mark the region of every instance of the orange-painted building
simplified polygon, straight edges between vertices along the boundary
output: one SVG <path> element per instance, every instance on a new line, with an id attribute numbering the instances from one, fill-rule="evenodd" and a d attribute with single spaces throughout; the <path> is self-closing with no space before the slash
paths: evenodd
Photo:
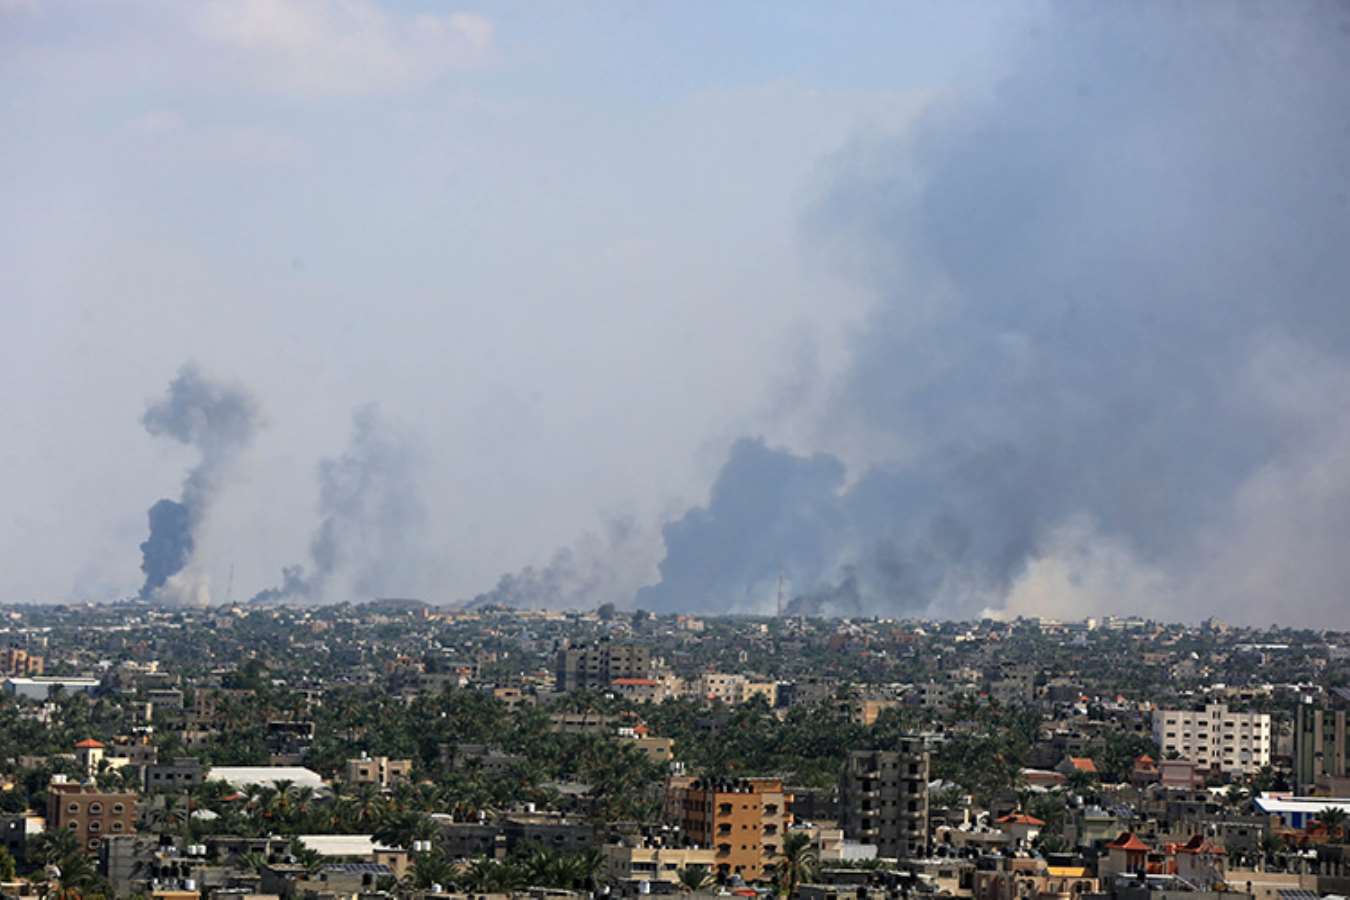
<path id="1" fill-rule="evenodd" d="M 788 809 L 793 795 L 784 791 L 781 780 L 776 778 L 746 778 L 717 781 L 689 778 L 671 779 L 667 795 L 667 813 L 679 824 L 688 842 L 715 850 L 716 874 L 725 877 L 738 874 L 747 882 L 770 877 L 792 818 Z"/>

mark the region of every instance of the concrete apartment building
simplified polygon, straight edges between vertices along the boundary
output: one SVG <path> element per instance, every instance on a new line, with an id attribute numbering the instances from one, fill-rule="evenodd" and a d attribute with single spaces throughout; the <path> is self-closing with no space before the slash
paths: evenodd
<path id="1" fill-rule="evenodd" d="M 347 760 L 344 772 L 344 782 L 349 785 L 371 784 L 383 789 L 391 788 L 401 782 L 410 781 L 412 773 L 412 762 L 408 759 L 393 759 L 383 756 L 370 757 L 363 754 L 361 758 Z"/>
<path id="2" fill-rule="evenodd" d="M 1350 757 L 1350 744 L 1347 740 L 1347 713 L 1345 709 L 1332 709 L 1310 703 L 1301 703 L 1297 706 L 1294 734 L 1294 763 L 1295 785 L 1298 794 L 1309 795 L 1316 793 L 1340 794 L 1332 787 L 1337 780 L 1343 782 L 1350 774 L 1347 768 L 1347 761 Z"/>
<path id="3" fill-rule="evenodd" d="M 781 780 L 776 778 L 746 778 L 714 782 L 691 778 L 674 778 L 667 787 L 667 814 L 679 824 L 689 844 L 714 850 L 713 874 L 725 877 L 739 875 L 748 882 L 767 877 L 779 854 L 787 829 L 792 823 L 791 812 L 792 794 L 785 791 Z"/>
<path id="4" fill-rule="evenodd" d="M 663 882 L 669 884 L 678 884 L 680 871 L 690 866 L 702 866 L 710 873 L 715 872 L 717 863 L 716 852 L 712 847 L 670 847 L 644 841 L 636 845 L 622 844 L 608 844 L 603 847 L 606 861 L 606 873 L 611 882 Z"/>
<path id="5" fill-rule="evenodd" d="M 147 792 L 179 792 L 186 791 L 203 783 L 205 769 L 196 757 L 177 757 L 167 762 L 158 762 L 145 766 L 144 783 Z"/>
<path id="6" fill-rule="evenodd" d="M 928 836 L 928 791 L 930 757 L 920 738 L 902 740 L 898 749 L 885 751 L 855 751 L 850 753 L 840 784 L 840 820 L 846 838 L 862 843 L 876 845 L 880 857 L 898 859 L 924 856 L 927 852 Z"/>
<path id="7" fill-rule="evenodd" d="M 561 692 L 592 689 L 606 689 L 617 679 L 649 679 L 653 672 L 653 663 L 649 648 L 630 644 L 601 643 L 595 646 L 559 649 L 556 659 L 556 689 Z"/>
<path id="8" fill-rule="evenodd" d="M 745 675 L 713 672 L 705 672 L 694 682 L 693 691 L 698 698 L 730 705 L 739 705 L 750 702 L 754 697 L 762 697 L 770 708 L 778 704 L 778 686 L 776 682 L 751 678 Z"/>
<path id="9" fill-rule="evenodd" d="M 8 647 L 0 655 L 0 665 L 3 669 L 3 674 L 15 676 L 35 676 L 44 674 L 45 664 L 44 657 L 31 654 L 22 648 Z"/>
<path id="10" fill-rule="evenodd" d="M 1152 736 L 1165 755 L 1173 752 L 1206 768 L 1218 768 L 1224 771 L 1253 774 L 1271 762 L 1271 722 L 1268 714 L 1230 712 L 1226 704 L 1209 704 L 1200 710 L 1160 710 L 1153 713 Z"/>
<path id="11" fill-rule="evenodd" d="M 103 838 L 107 836 L 136 833 L 137 795 L 131 792 L 104 792 L 90 786 L 66 781 L 63 776 L 56 775 L 49 786 L 46 827 L 50 830 L 67 829 L 73 833 L 80 847 L 91 853 L 96 852 Z"/>

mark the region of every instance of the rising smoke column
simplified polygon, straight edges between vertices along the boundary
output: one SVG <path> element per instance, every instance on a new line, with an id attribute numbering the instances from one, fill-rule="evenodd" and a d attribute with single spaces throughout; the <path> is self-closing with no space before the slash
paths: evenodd
<path id="1" fill-rule="evenodd" d="M 414 439 L 387 421 L 376 404 L 368 404 L 354 411 L 350 443 L 341 455 L 320 461 L 318 468 L 320 522 L 310 543 L 311 570 L 297 564 L 283 568 L 283 584 L 258 592 L 250 602 L 273 603 L 288 600 L 322 600 L 336 578 L 342 578 L 345 587 L 357 596 L 372 597 L 394 593 L 406 595 L 410 588 L 422 588 L 434 580 L 435 563 L 423 540 L 426 516 L 421 483 L 426 458 Z"/>
<path id="2" fill-rule="evenodd" d="M 140 546 L 143 556 L 141 568 L 146 577 L 139 594 L 144 600 L 154 596 L 191 561 L 195 548 L 195 535 L 219 489 L 221 479 L 238 453 L 250 443 L 259 424 L 259 412 L 254 398 L 241 386 L 218 383 L 204 376 L 194 364 L 186 363 L 172 380 L 164 397 L 147 408 L 141 423 L 151 436 L 168 437 L 199 452 L 199 460 L 186 475 L 179 500 L 161 499 L 148 512 L 150 535 Z"/>
<path id="3" fill-rule="evenodd" d="M 1092 603 L 1180 618 L 1208 614 L 1269 623 L 1274 602 L 1286 618 L 1344 624 L 1350 557 L 1335 550 L 1350 533 L 1350 302 L 1350 10 L 1343 3 L 1282 2 L 1237 4 L 1060 4 L 1021 37 L 998 83 L 939 98 L 914 130 L 891 138 L 858 140 L 829 161 L 830 180 L 809 222 L 810 236 L 876 297 L 822 432 L 875 435 L 862 455 L 889 460 L 846 479 L 842 460 L 742 442 L 734 446 L 708 501 L 668 526 L 661 580 L 637 598 L 646 609 L 772 609 L 772 575 L 785 570 L 807 609 L 965 616 L 987 609 L 1081 615 Z"/>

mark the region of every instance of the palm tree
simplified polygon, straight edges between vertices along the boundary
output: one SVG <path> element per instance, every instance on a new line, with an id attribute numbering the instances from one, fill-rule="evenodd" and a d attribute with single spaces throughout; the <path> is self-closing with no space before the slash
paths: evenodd
<path id="1" fill-rule="evenodd" d="M 696 893 L 710 886 L 714 880 L 709 870 L 703 865 L 694 864 L 686 866 L 678 871 L 678 882 L 683 892 L 688 893 Z"/>
<path id="2" fill-rule="evenodd" d="M 1344 836 L 1347 817 L 1346 811 L 1342 807 L 1327 806 L 1318 813 L 1317 818 L 1327 830 L 1329 837 L 1340 838 Z"/>
<path id="3" fill-rule="evenodd" d="M 441 852 L 417 853 L 413 857 L 413 884 L 417 889 L 428 890 L 434 885 L 439 884 L 443 887 L 452 883 L 456 876 L 455 869 L 446 857 Z"/>
<path id="4" fill-rule="evenodd" d="M 608 864 L 604 852 L 598 849 L 592 848 L 576 853 L 573 858 L 575 876 L 577 880 L 576 886 L 590 891 L 595 892 L 606 879 Z"/>
<path id="5" fill-rule="evenodd" d="M 786 836 L 776 868 L 776 878 L 780 895 L 791 898 L 799 885 L 812 877 L 817 863 L 817 854 L 812 845 L 811 838 L 806 832 L 793 832 Z"/>

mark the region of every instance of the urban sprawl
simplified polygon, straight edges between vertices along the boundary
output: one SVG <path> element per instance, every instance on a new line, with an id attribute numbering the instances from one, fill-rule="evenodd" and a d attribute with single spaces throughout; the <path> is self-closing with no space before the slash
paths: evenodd
<path id="1" fill-rule="evenodd" d="M 986 900 L 1302 900 L 1350 893 L 1346 708 L 1350 708 L 1350 634 L 1297 629 L 1167 624 L 1133 618 L 969 622 L 667 615 L 603 608 L 586 612 L 435 608 L 409 599 L 305 609 L 251 605 L 190 609 L 141 604 L 0 607 L 0 894 L 6 897 L 305 898 L 571 898 L 660 894 L 850 900 L 928 895 Z"/>

